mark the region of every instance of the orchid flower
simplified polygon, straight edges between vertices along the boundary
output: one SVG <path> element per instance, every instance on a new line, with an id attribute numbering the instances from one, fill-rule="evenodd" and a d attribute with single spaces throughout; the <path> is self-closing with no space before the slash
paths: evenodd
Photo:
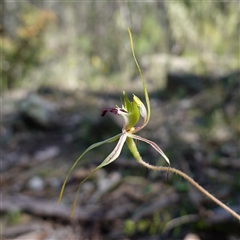
<path id="1" fill-rule="evenodd" d="M 103 161 L 100 165 L 95 168 L 93 172 L 82 181 L 79 185 L 78 189 L 72 208 L 71 216 L 73 216 L 75 207 L 77 200 L 78 194 L 80 190 L 81 185 L 95 173 L 99 169 L 111 163 L 116 160 L 119 156 L 122 150 L 124 143 L 126 142 L 129 149 L 132 153 L 135 158 L 138 162 L 142 163 L 143 161 L 139 153 L 136 145 L 134 139 L 148 143 L 150 145 L 158 152 L 163 156 L 170 166 L 170 162 L 168 158 L 156 143 L 135 134 L 136 133 L 146 126 L 150 118 L 150 103 L 146 86 L 140 67 L 137 61 L 135 56 L 132 38 L 131 32 L 128 27 L 131 48 L 133 57 L 141 77 L 142 81 L 146 104 L 147 104 L 147 109 L 141 100 L 135 95 L 133 95 L 133 101 L 130 101 L 126 93 L 123 91 L 122 107 L 109 108 L 105 108 L 102 112 L 102 116 L 109 112 L 123 117 L 124 123 L 121 133 L 108 139 L 94 144 L 87 148 L 82 154 L 75 162 L 69 171 L 63 183 L 58 202 L 60 203 L 66 183 L 70 174 L 75 167 L 83 156 L 89 151 L 106 143 L 115 142 L 113 141 L 119 140 L 116 146 L 113 150 Z M 143 121 L 141 125 L 137 126 L 136 125 L 139 121 L 140 117 L 142 117 Z"/>

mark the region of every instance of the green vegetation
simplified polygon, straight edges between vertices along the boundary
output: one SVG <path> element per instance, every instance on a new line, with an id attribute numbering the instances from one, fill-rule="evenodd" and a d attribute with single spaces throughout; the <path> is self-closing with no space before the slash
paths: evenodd
<path id="1" fill-rule="evenodd" d="M 150 3 L 130 3 L 121 2 L 118 6 L 114 4 L 93 2 L 86 4 L 74 4 L 67 2 L 56 7 L 54 3 L 51 7 L 46 5 L 41 8 L 25 2 L 19 3 L 17 12 L 5 16 L 13 25 L 2 26 L 1 37 L 2 44 L 1 49 L 4 57 L 2 66 L 3 76 L 3 89 L 7 89 L 19 87 L 30 88 L 36 88 L 40 85 L 48 85 L 69 88 L 78 88 L 82 89 L 88 87 L 100 89 L 106 78 L 109 79 L 108 88 L 116 88 L 119 84 L 123 84 L 136 73 L 133 69 L 133 64 L 126 49 L 128 49 L 128 44 L 125 32 L 127 26 L 131 27 L 134 36 L 137 40 L 135 46 L 139 59 L 150 69 L 155 60 L 149 55 L 160 56 L 165 52 L 170 56 L 179 56 L 193 63 L 190 70 L 200 74 L 214 73 L 218 75 L 221 68 L 220 74 L 238 68 L 238 60 L 239 52 L 237 27 L 238 23 L 237 2 L 199 2 L 187 1 L 169 2 L 165 1 L 161 3 L 154 2 Z M 118 81 L 113 80 L 117 76 Z M 155 79 L 154 85 L 158 84 Z"/>
<path id="2" fill-rule="evenodd" d="M 56 21 L 56 16 L 52 11 L 48 10 L 39 10 L 36 8 L 30 6 L 26 6 L 18 16 L 19 26 L 15 28 L 14 32 L 7 33 L 4 28 L 4 33 L 0 35 L 0 39 L 2 42 L 1 47 L 1 51 L 4 57 L 2 66 L 3 76 L 2 82 L 3 84 L 3 90 L 8 89 L 19 87 L 22 87 L 26 80 L 26 79 L 30 80 L 29 75 L 31 75 L 31 82 L 37 85 L 39 83 L 35 81 L 35 76 L 30 74 L 35 70 L 40 68 L 43 63 L 47 60 L 46 55 L 46 44 L 44 38 L 44 34 L 48 29 L 50 24 Z"/>
<path id="3" fill-rule="evenodd" d="M 64 223 L 69 221 L 68 214 L 61 215 L 62 211 L 69 212 L 79 183 L 85 179 L 115 147 L 112 143 L 90 152 L 70 176 L 61 205 L 55 204 L 64 177 L 74 160 L 92 143 L 101 141 L 121 132 L 122 121 L 116 116 L 101 117 L 102 109 L 120 104 L 119 97 L 123 89 L 129 93 L 135 93 L 140 99 L 144 99 L 140 77 L 131 55 L 126 29 L 130 27 L 133 35 L 136 54 L 147 82 L 152 108 L 151 122 L 140 132 L 143 137 L 152 140 L 161 146 L 171 161 L 171 166 L 181 169 L 233 210 L 238 213 L 239 165 L 239 136 L 240 132 L 239 95 L 239 43 L 238 38 L 239 12 L 237 2 L 197 1 L 187 0 L 183 1 L 127 2 L 104 2 L 94 1 L 74 3 L 70 1 L 59 3 L 46 1 L 29 3 L 26 1 L 3 3 L 4 25 L 0 27 L 1 49 L 3 56 L 1 65 L 3 98 L 3 123 L 0 130 L 3 137 L 3 190 L 4 195 L 3 213 L 4 227 L 21 224 L 25 221 L 22 217 L 26 213 L 34 219 L 48 221 L 48 214 L 51 223 L 55 224 L 55 217 L 60 215 Z M 78 221 L 82 232 L 86 234 L 93 229 L 105 240 L 114 232 L 114 239 L 122 239 L 128 237 L 135 239 L 166 234 L 172 239 L 184 239 L 185 233 L 194 230 L 206 234 L 211 233 L 216 224 L 208 224 L 212 221 L 219 221 L 217 233 L 222 234 L 225 230 L 228 238 L 239 237 L 238 222 L 188 184 L 184 179 L 164 168 L 167 172 L 152 171 L 137 164 L 127 148 L 123 148 L 119 161 L 103 168 L 85 182 L 80 191 L 73 222 Z M 148 164 L 144 166 L 160 171 L 152 165 L 161 166 L 167 163 L 148 145 L 139 141 L 134 141 L 142 157 Z M 40 175 L 44 186 L 41 190 L 29 188 L 28 180 Z M 17 200 L 19 195 L 30 196 L 29 200 L 34 205 L 22 204 Z M 47 125 L 41 124 L 42 112 L 48 114 Z M 237 225 L 235 232 L 226 229 L 226 222 L 233 226 Z M 106 187 L 117 174 L 116 182 L 106 190 Z M 37 110 L 41 114 L 37 116 L 31 113 Z M 46 215 L 45 209 L 51 209 Z M 22 110 L 22 105 L 29 106 Z M 82 210 L 86 216 L 79 214 Z M 36 98 L 40 101 L 31 101 Z"/>

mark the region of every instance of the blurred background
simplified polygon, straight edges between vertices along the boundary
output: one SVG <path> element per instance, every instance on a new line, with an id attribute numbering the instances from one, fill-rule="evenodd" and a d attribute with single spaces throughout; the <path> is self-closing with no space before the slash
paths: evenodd
<path id="1" fill-rule="evenodd" d="M 109 114 L 101 118 L 102 108 L 121 106 L 120 98 L 124 89 L 131 97 L 132 92 L 144 100 L 142 84 L 131 53 L 127 28 L 131 29 L 137 58 L 142 69 L 150 96 L 152 113 L 149 125 L 138 134 L 157 143 L 170 159 L 172 166 L 182 170 L 240 215 L 240 154 L 239 150 L 240 120 L 239 104 L 240 100 L 239 28 L 240 4 L 236 1 L 157 1 L 153 2 L 113 1 L 2 1 L 1 7 L 0 37 L 1 41 L 1 116 L 1 211 L 2 239 L 21 239 L 38 240 L 42 239 L 97 240 L 114 239 L 159 240 L 166 239 L 205 240 L 211 239 L 236 240 L 240 238 L 239 223 L 223 210 L 200 193 L 179 176 L 155 172 L 144 168 L 136 162 L 128 149 L 124 147 L 120 157 L 110 165 L 100 170 L 82 185 L 74 217 L 70 218 L 71 207 L 79 184 L 113 149 L 116 143 L 107 144 L 93 150 L 85 156 L 70 176 L 60 206 L 57 201 L 61 186 L 69 169 L 80 154 L 90 145 L 120 133 L 123 119 Z M 147 144 L 138 142 L 139 151 L 146 162 L 157 165 L 166 165 L 165 160 Z"/>

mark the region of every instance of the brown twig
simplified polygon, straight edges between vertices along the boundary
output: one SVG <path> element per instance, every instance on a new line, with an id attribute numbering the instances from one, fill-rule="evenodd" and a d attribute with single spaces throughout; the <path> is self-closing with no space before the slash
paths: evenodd
<path id="1" fill-rule="evenodd" d="M 238 214 L 223 203 L 215 197 L 202 187 L 190 177 L 188 175 L 181 171 L 177 169 L 171 167 L 155 166 L 152 165 L 147 163 L 140 159 L 140 160 L 137 161 L 142 164 L 144 166 L 148 168 L 153 170 L 160 171 L 172 172 L 177 174 L 181 176 L 189 182 L 194 186 L 201 192 L 206 196 L 209 198 L 236 218 L 240 221 L 240 215 Z"/>

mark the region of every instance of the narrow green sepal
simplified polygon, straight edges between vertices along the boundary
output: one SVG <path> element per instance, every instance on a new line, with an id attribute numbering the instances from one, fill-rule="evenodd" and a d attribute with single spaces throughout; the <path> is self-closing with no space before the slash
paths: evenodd
<path id="1" fill-rule="evenodd" d="M 133 41 L 131 32 L 129 28 L 127 28 L 129 34 L 130 44 L 132 52 L 133 57 L 138 70 L 141 78 L 142 80 L 143 88 L 146 102 L 147 106 L 147 114 L 146 119 L 142 127 L 140 128 L 143 128 L 148 122 L 150 118 L 150 102 L 147 89 L 144 77 L 143 76 L 142 72 L 135 55 Z"/>

